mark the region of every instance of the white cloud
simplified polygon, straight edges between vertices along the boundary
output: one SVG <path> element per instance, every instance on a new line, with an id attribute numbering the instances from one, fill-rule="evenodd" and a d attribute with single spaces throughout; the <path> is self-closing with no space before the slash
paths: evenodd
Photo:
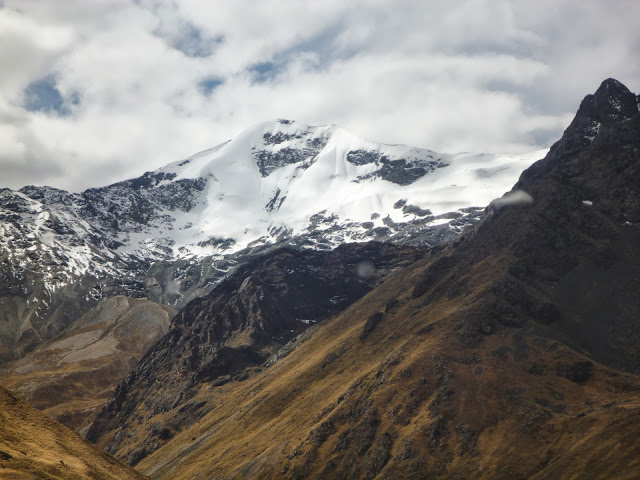
<path id="1" fill-rule="evenodd" d="M 559 137 L 585 94 L 593 92 L 602 80 L 612 75 L 636 90 L 640 83 L 640 34 L 635 24 L 640 10 L 636 1 L 573 0 L 545 1 L 470 0 L 458 2 L 405 0 L 337 1 L 239 0 L 220 2 L 189 0 L 105 0 L 88 2 L 81 0 L 8 0 L 0 11 L 0 185 L 16 187 L 29 183 L 47 184 L 75 190 L 128 178 L 222 142 L 253 123 L 275 117 L 288 117 L 312 123 L 337 123 L 365 138 L 392 143 L 407 143 L 439 150 L 514 152 L 542 148 Z M 24 109 L 24 89 L 44 78 L 64 102 L 65 115 Z"/>
<path id="2" fill-rule="evenodd" d="M 492 200 L 489 205 L 489 209 L 499 210 L 505 207 L 510 206 L 523 206 L 532 204 L 534 201 L 533 197 L 525 191 L 521 190 L 517 190 L 506 193 L 503 197 Z"/>

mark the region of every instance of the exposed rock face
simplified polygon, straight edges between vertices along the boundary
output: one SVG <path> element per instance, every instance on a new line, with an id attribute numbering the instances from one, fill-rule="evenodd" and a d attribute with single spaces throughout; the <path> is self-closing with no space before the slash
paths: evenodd
<path id="1" fill-rule="evenodd" d="M 147 300 L 117 296 L 105 300 L 74 323 L 62 333 L 19 360 L 0 366 L 0 383 L 19 394 L 32 405 L 69 427 L 77 431 L 88 425 L 97 411 L 103 407 L 120 381 L 135 367 L 142 356 L 168 331 L 170 322 L 177 313 L 173 308 L 159 305 Z"/>
<path id="2" fill-rule="evenodd" d="M 512 193 L 488 208 L 486 218 L 471 232 L 376 288 L 337 317 L 320 325 L 297 349 L 259 374 L 250 376 L 235 387 L 216 391 L 215 407 L 186 432 L 172 439 L 138 466 L 154 478 L 193 478 L 197 472 L 208 477 L 359 478 L 561 478 L 634 479 L 637 472 L 628 468 L 639 456 L 640 322 L 640 114 L 629 107 L 631 97 L 619 83 L 607 79 L 593 97 L 586 97 L 575 120 L 544 160 L 524 172 Z"/>
<path id="3" fill-rule="evenodd" d="M 109 480 L 115 478 L 125 480 L 141 480 L 147 478 L 89 443 L 67 428 L 57 423 L 28 405 L 15 395 L 0 386 L 0 476 L 4 479 L 14 479 L 18 480 L 40 478 L 66 480 L 64 479 Z"/>
<path id="4" fill-rule="evenodd" d="M 263 177 L 267 177 L 275 171 L 291 164 L 298 164 L 299 168 L 304 170 L 310 167 L 316 160 L 317 156 L 326 145 L 330 137 L 328 132 L 319 136 L 310 130 L 295 132 L 296 133 L 289 133 L 277 132 L 274 134 L 268 132 L 263 135 L 264 144 L 268 146 L 276 146 L 284 143 L 293 144 L 279 149 L 263 149 L 254 151 L 253 155 L 260 172 Z M 291 122 L 286 119 L 284 125 L 289 125 Z"/>
<path id="5" fill-rule="evenodd" d="M 426 174 L 432 172 L 437 168 L 448 167 L 447 163 L 436 157 L 432 154 L 427 155 L 427 158 L 418 158 L 416 157 L 391 159 L 387 156 L 376 151 L 358 150 L 353 150 L 348 152 L 347 157 L 347 161 L 357 166 L 367 165 L 370 164 L 375 165 L 376 169 L 372 171 L 357 177 L 357 181 L 361 181 L 376 178 L 380 178 L 399 185 L 410 185 Z"/>
<path id="6" fill-rule="evenodd" d="M 285 248 L 260 257 L 241 267 L 207 296 L 193 301 L 176 317 L 168 333 L 143 359 L 138 366 L 118 387 L 114 395 L 88 431 L 87 438 L 134 463 L 153 451 L 165 440 L 160 433 L 166 429 L 173 434 L 189 425 L 206 411 L 205 401 L 196 408 L 193 398 L 202 388 L 223 384 L 234 378 L 239 381 L 246 378 L 245 370 L 262 364 L 281 347 L 308 328 L 338 313 L 368 292 L 393 270 L 408 265 L 424 255 L 425 249 L 371 243 L 346 245 L 330 252 L 300 251 Z M 160 429 L 154 416 L 165 413 Z M 137 422 L 140 418 L 146 419 L 143 432 Z"/>
<path id="7" fill-rule="evenodd" d="M 629 103 L 636 97 L 617 81 L 610 79 L 604 82 L 593 97 L 588 95 L 583 102 L 578 115 L 545 159 L 525 171 L 513 189 L 526 191 L 535 200 L 533 205 L 503 209 L 484 222 L 454 254 L 458 268 L 466 269 L 464 262 L 476 262 L 500 249 L 509 261 L 508 272 L 495 291 L 503 319 L 531 316 L 543 324 L 549 324 L 574 346 L 588 351 L 594 359 L 607 365 L 636 373 L 640 373 L 640 325 L 636 320 L 640 311 L 640 294 L 635 286 L 640 276 L 640 119 L 637 103 L 634 112 Z M 599 121 L 598 134 L 592 139 L 586 138 L 583 124 Z M 580 329 L 574 326 L 575 318 L 580 318 Z M 585 104 L 592 104 L 593 108 L 585 109 Z M 584 141 L 588 144 L 576 150 Z"/>
<path id="8" fill-rule="evenodd" d="M 134 205 L 139 203 L 130 185 L 128 193 L 117 187 L 121 197 L 118 201 L 111 199 L 111 208 L 100 208 L 110 197 L 106 191 L 100 193 L 88 191 L 83 194 L 74 194 L 47 187 L 26 187 L 17 192 L 5 189 L 0 192 L 0 257 L 4 259 L 0 267 L 0 362 L 23 356 L 45 340 L 58 334 L 73 321 L 93 307 L 104 297 L 120 294 L 144 296 L 143 275 L 151 262 L 115 251 L 121 244 L 114 239 L 114 218 L 119 217 L 121 225 L 135 225 L 138 214 Z M 121 211 L 116 211 L 114 205 L 120 205 Z"/>

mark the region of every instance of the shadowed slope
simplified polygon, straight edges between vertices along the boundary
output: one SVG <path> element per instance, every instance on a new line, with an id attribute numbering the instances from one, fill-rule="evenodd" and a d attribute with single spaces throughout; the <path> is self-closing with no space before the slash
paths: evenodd
<path id="1" fill-rule="evenodd" d="M 215 402 L 209 393 L 214 387 L 245 381 L 249 375 L 258 371 L 277 351 L 281 357 L 306 338 L 306 330 L 338 313 L 368 292 L 392 271 L 406 266 L 422 256 L 426 250 L 378 243 L 344 245 L 330 252 L 283 249 L 262 256 L 239 268 L 207 296 L 192 302 L 175 318 L 169 331 L 117 388 L 113 397 L 99 414 L 87 434 L 87 438 L 133 464 L 156 449 L 179 431 L 189 426 L 212 408 Z"/>

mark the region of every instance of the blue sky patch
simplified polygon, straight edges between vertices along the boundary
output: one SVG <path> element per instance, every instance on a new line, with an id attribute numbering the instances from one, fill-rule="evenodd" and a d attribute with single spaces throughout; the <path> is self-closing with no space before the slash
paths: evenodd
<path id="1" fill-rule="evenodd" d="M 210 95 L 215 89 L 224 83 L 224 79 L 217 77 L 208 77 L 199 82 L 198 86 L 202 94 L 206 96 Z"/>
<path id="2" fill-rule="evenodd" d="M 248 67 L 248 71 L 252 76 L 255 83 L 264 83 L 274 79 L 285 70 L 287 65 L 298 56 L 302 54 L 309 53 L 314 54 L 317 58 L 317 62 L 309 68 L 317 70 L 327 67 L 332 64 L 335 60 L 348 58 L 357 52 L 341 51 L 335 48 L 335 37 L 343 30 L 344 26 L 340 21 L 331 25 L 319 33 L 296 44 L 274 55 L 271 60 L 254 64 Z"/>
<path id="3" fill-rule="evenodd" d="M 337 59 L 343 59 L 348 58 L 356 54 L 358 50 L 349 51 L 345 51 L 344 48 L 337 48 L 335 42 L 336 39 L 346 28 L 342 21 L 338 21 L 311 37 L 303 40 L 284 51 L 279 55 L 285 58 L 304 53 L 312 53 L 317 55 L 319 64 L 324 65 L 330 64 Z"/>
<path id="4" fill-rule="evenodd" d="M 64 98 L 56 85 L 57 82 L 55 76 L 50 75 L 31 83 L 24 89 L 24 108 L 29 111 L 36 112 L 40 112 L 62 116 L 67 116 L 72 113 Z M 72 105 L 77 105 L 81 102 L 78 93 L 74 92 L 69 100 Z"/>
<path id="5" fill-rule="evenodd" d="M 263 83 L 274 79 L 277 75 L 281 69 L 280 67 L 273 62 L 268 61 L 259 63 L 253 65 L 248 68 L 249 72 L 252 74 L 253 78 L 256 83 Z"/>

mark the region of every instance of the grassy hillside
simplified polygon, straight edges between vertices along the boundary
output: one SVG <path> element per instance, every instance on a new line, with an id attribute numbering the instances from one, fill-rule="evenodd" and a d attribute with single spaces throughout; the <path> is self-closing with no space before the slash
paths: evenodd
<path id="1" fill-rule="evenodd" d="M 459 324 L 454 320 L 477 295 L 429 302 L 423 297 L 414 298 L 411 292 L 425 270 L 424 262 L 384 284 L 341 315 L 320 327 L 313 337 L 279 363 L 244 382 L 210 389 L 199 394 L 217 399 L 213 412 L 141 463 L 137 469 L 155 478 L 374 478 L 528 478 L 634 478 L 640 465 L 640 403 L 638 378 L 592 363 L 589 379 L 572 377 L 570 372 L 589 360 L 585 356 L 552 339 L 538 334 L 536 324 L 528 328 L 504 328 L 470 348 L 461 348 Z M 364 333 L 376 312 L 384 312 L 381 322 L 365 337 Z M 484 282 L 491 274 L 480 267 L 476 278 Z M 482 286 L 474 284 L 470 290 L 481 291 Z"/>
<path id="2" fill-rule="evenodd" d="M 196 398 L 212 401 L 212 411 L 140 463 L 139 469 L 154 478 L 319 478 L 630 479 L 638 478 L 640 467 L 640 237 L 640 119 L 635 95 L 611 78 L 584 99 L 573 122 L 545 158 L 524 172 L 511 193 L 488 207 L 485 219 L 471 232 L 448 247 L 398 273 L 318 329 L 290 355 L 246 380 L 218 387 L 201 385 Z M 171 412 L 148 412 L 159 421 Z"/>
<path id="3" fill-rule="evenodd" d="M 36 479 L 57 480 L 78 479 L 97 480 L 102 479 L 141 480 L 145 477 L 89 443 L 81 439 L 78 435 L 29 406 L 12 393 L 0 387 L 0 478 L 8 480 L 27 480 Z"/>

